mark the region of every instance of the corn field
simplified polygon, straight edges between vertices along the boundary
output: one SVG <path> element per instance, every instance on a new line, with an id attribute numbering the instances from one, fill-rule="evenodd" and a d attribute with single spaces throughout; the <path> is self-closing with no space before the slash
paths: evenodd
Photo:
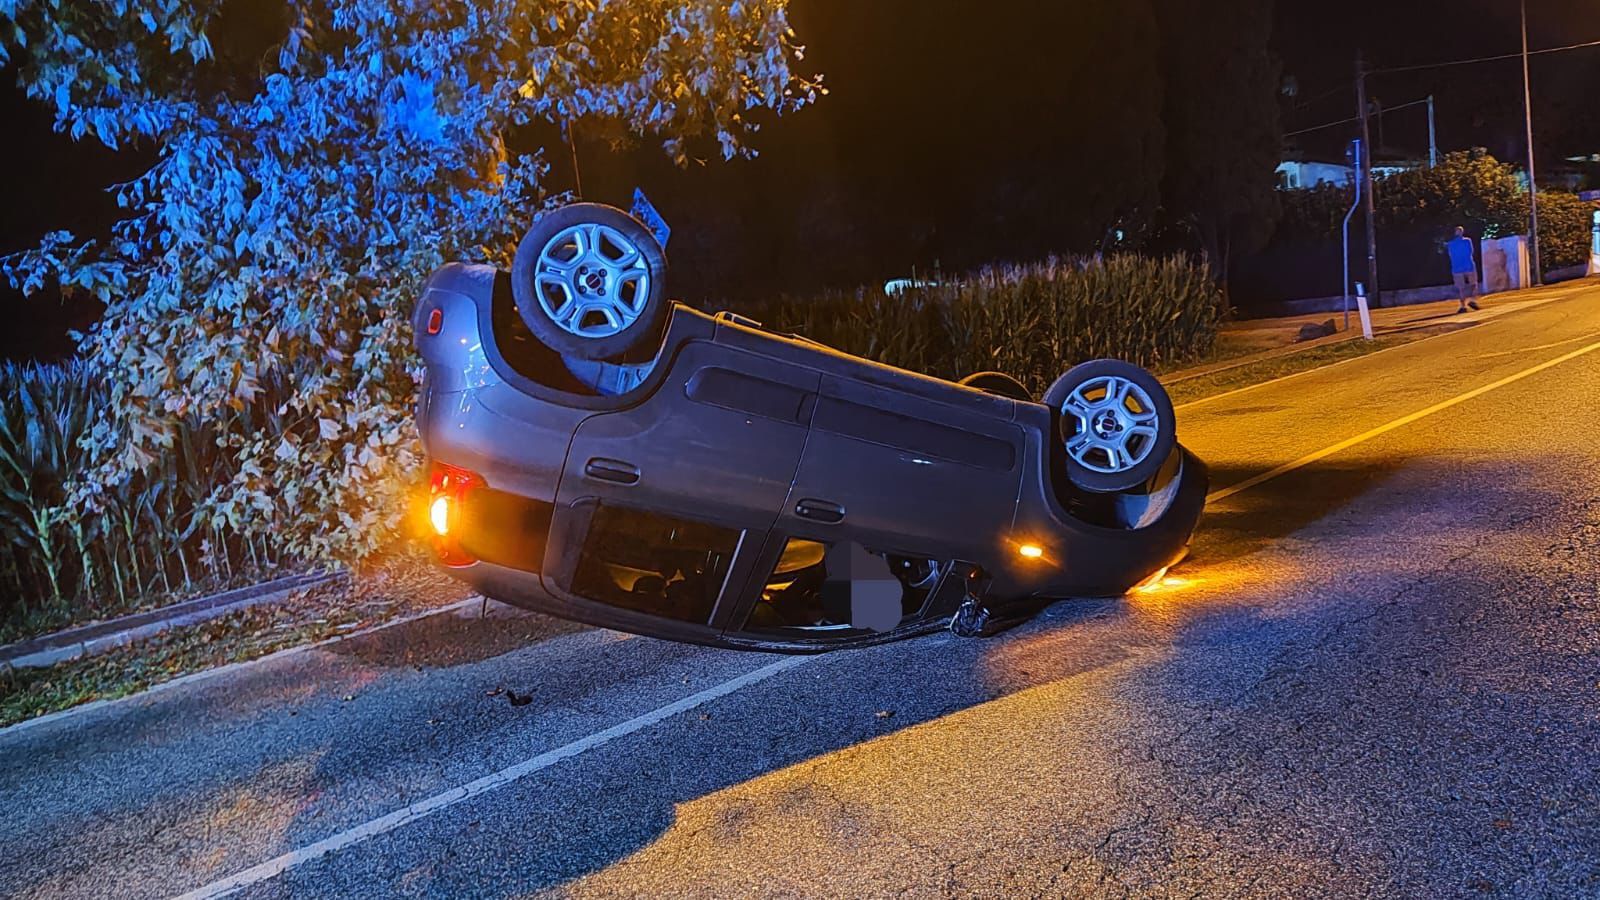
<path id="1" fill-rule="evenodd" d="M 239 529 L 204 513 L 214 488 L 235 475 L 227 453 L 217 445 L 218 433 L 227 433 L 233 423 L 187 420 L 153 467 L 115 491 L 101 494 L 98 509 L 82 510 L 66 505 L 67 480 L 84 472 L 85 458 L 78 441 L 91 427 L 113 421 L 101 384 L 82 363 L 57 366 L 0 366 L 0 532 L 5 540 L 0 553 L 0 642 L 82 619 L 117 614 L 167 598 L 247 583 L 287 564 L 265 528 Z M 260 410 L 235 415 L 262 416 Z"/>
<path id="2" fill-rule="evenodd" d="M 788 298 L 747 306 L 749 314 L 775 330 L 793 331 L 845 351 L 907 369 L 956 380 L 976 371 L 995 370 L 1014 375 L 1038 395 L 1072 363 L 1099 357 L 1116 357 L 1148 367 L 1168 366 L 1201 356 L 1210 349 L 1223 311 L 1221 294 L 1204 268 L 1181 259 L 1158 260 L 1128 255 L 1096 261 L 1049 260 L 1032 264 L 990 268 L 956 280 L 933 279 L 894 296 L 873 288 L 806 299 Z"/>

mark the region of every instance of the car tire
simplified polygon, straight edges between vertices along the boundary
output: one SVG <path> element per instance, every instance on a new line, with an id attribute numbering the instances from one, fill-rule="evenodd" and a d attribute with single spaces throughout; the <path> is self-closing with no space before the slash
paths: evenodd
<path id="1" fill-rule="evenodd" d="M 579 202 L 539 216 L 520 243 L 513 259 L 511 282 L 518 313 L 535 337 L 560 355 L 589 360 L 609 360 L 629 355 L 660 335 L 669 305 L 665 298 L 666 257 L 661 246 L 644 225 L 618 208 L 600 204 Z"/>
<path id="2" fill-rule="evenodd" d="M 1000 372 L 986 371 L 969 375 L 959 381 L 960 385 L 973 388 L 988 393 L 1021 401 L 1031 402 L 1033 397 L 1024 385 L 1013 377 Z"/>
<path id="3" fill-rule="evenodd" d="M 1052 384 L 1042 402 L 1051 409 L 1068 479 L 1078 488 L 1093 493 L 1114 493 L 1136 489 L 1156 475 L 1175 447 L 1175 415 L 1170 399 L 1161 384 L 1147 370 L 1119 360 L 1103 359 L 1076 365 Z"/>

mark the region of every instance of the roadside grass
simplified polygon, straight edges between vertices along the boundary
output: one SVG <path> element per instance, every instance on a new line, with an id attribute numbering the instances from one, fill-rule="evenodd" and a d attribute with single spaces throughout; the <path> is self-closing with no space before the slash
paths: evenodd
<path id="1" fill-rule="evenodd" d="M 296 645 L 312 643 L 459 601 L 472 594 L 469 588 L 420 561 L 408 559 L 371 572 L 305 589 L 279 603 L 255 607 L 191 626 L 176 628 L 103 654 L 64 661 L 51 667 L 0 670 L 0 727 L 91 701 L 126 696 L 189 673 L 256 658 Z"/>
<path id="2" fill-rule="evenodd" d="M 1355 339 L 1320 345 L 1301 351 L 1238 366 L 1180 381 L 1166 386 L 1174 405 L 1178 406 L 1271 380 L 1319 368 L 1455 330 L 1466 326 L 1450 325 L 1382 335 L 1370 341 Z"/>
<path id="3" fill-rule="evenodd" d="M 64 629 L 104 620 L 148 611 L 220 592 L 248 587 L 274 579 L 301 573 L 301 567 L 277 569 L 264 567 L 259 569 L 240 569 L 231 577 L 197 577 L 178 590 L 166 591 L 155 589 L 126 597 L 126 601 L 116 597 L 92 606 L 74 606 L 68 603 L 48 603 L 37 608 L 14 610 L 0 618 L 0 645 L 23 641 Z"/>

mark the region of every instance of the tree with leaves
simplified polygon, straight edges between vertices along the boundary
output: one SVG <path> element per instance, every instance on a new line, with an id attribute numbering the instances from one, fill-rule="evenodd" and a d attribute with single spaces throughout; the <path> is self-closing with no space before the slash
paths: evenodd
<path id="1" fill-rule="evenodd" d="M 1393 173 L 1375 181 L 1374 203 L 1380 233 L 1432 233 L 1441 248 L 1459 224 L 1472 236 L 1492 238 L 1527 233 L 1530 216 L 1525 178 L 1514 165 L 1497 160 L 1482 149 L 1446 153 L 1437 165 Z M 1587 259 L 1592 206 L 1569 192 L 1539 191 L 1541 259 L 1548 269 L 1579 265 Z M 1353 187 L 1325 185 L 1312 190 L 1288 192 L 1284 198 L 1283 232 L 1290 237 L 1339 239 L 1343 214 L 1353 201 Z"/>
<path id="2" fill-rule="evenodd" d="M 408 314 L 427 274 L 448 259 L 503 261 L 536 211 L 562 199 L 546 190 L 543 154 L 510 151 L 507 135 L 532 123 L 592 123 L 597 131 L 655 139 L 679 161 L 699 142 L 729 157 L 745 152 L 762 111 L 790 111 L 814 98 L 818 84 L 794 72 L 802 51 L 786 21 L 786 0 L 493 0 L 441 4 L 422 0 L 294 0 L 220 3 L 177 0 L 0 0 L 0 65 L 12 63 L 29 95 L 54 108 L 58 130 L 115 147 L 139 143 L 159 159 L 145 174 L 113 189 L 128 215 L 96 241 L 54 232 L 36 249 L 5 260 L 5 273 L 27 292 L 49 285 L 92 293 L 107 305 L 103 319 L 80 337 L 80 353 L 110 387 L 115 414 L 95 424 L 85 442 L 92 465 L 75 482 L 67 514 L 94 516 L 104 495 L 168 453 L 177 421 L 214 416 L 237 424 L 214 435 L 235 473 L 202 501 L 196 515 L 240 532 L 269 533 L 302 557 L 360 557 L 387 543 L 420 453 L 408 410 L 420 372 L 409 350 Z"/>
<path id="3" fill-rule="evenodd" d="M 1162 28 L 1165 81 L 1166 169 L 1163 197 L 1166 210 L 1191 228 L 1215 277 L 1225 286 L 1234 252 L 1251 250 L 1270 237 L 1277 213 L 1274 173 L 1281 157 L 1281 129 L 1278 106 L 1279 67 L 1269 50 L 1274 8 L 1270 0 L 1227 0 L 1200 8 L 1180 0 L 1162 0 L 1156 5 Z"/>

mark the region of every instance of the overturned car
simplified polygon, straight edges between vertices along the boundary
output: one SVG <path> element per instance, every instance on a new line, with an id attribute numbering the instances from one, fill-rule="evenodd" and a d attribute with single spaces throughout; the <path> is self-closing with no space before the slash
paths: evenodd
<path id="1" fill-rule="evenodd" d="M 946 627 L 967 635 L 992 633 L 1061 598 L 1121 595 L 1183 557 L 1204 503 L 1208 477 L 1204 465 L 1175 442 L 1173 407 L 1158 382 L 1144 370 L 1112 359 L 1087 362 L 1068 370 L 1037 403 L 1007 375 L 980 372 L 957 384 L 877 364 L 728 313 L 708 315 L 665 299 L 663 242 L 628 212 L 595 204 L 575 204 L 540 217 L 519 247 L 512 270 L 452 263 L 432 275 L 415 310 L 416 344 L 427 366 L 416 415 L 430 464 L 425 513 L 440 563 L 490 597 L 571 620 L 665 638 L 734 648 L 805 652 L 872 644 Z"/>

